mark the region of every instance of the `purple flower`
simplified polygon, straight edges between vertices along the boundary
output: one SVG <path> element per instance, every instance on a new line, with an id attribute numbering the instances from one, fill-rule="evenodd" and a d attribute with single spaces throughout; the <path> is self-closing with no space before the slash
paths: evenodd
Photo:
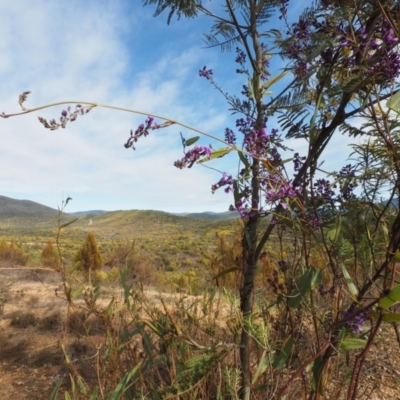
<path id="1" fill-rule="evenodd" d="M 67 117 L 68 113 L 67 110 L 63 110 L 61 113 L 61 114 L 63 117 Z"/>
<path id="2" fill-rule="evenodd" d="M 234 133 L 231 129 L 227 128 L 225 130 L 225 141 L 230 144 L 233 145 L 236 143 L 236 137 Z"/>
<path id="3" fill-rule="evenodd" d="M 246 55 L 242 49 L 236 48 L 237 58 L 236 56 L 235 62 L 243 66 L 245 64 L 246 60 Z"/>
<path id="4" fill-rule="evenodd" d="M 154 118 L 150 116 L 148 116 L 143 125 L 143 123 L 139 125 L 135 131 L 131 130 L 130 132 L 130 136 L 125 144 L 125 148 L 130 148 L 131 146 L 134 151 L 135 149 L 136 148 L 132 144 L 138 141 L 138 140 L 141 136 L 145 136 L 145 137 L 149 134 L 149 130 L 159 129 L 159 124 L 154 123 Z"/>
<path id="5" fill-rule="evenodd" d="M 200 77 L 204 77 L 209 80 L 210 80 L 212 75 L 213 75 L 213 72 L 210 68 L 208 71 L 206 66 L 204 66 L 203 69 L 199 70 L 199 75 Z"/>
<path id="6" fill-rule="evenodd" d="M 195 162 L 199 160 L 202 157 L 210 155 L 212 152 L 211 147 L 199 146 L 196 145 L 194 148 L 186 152 L 184 157 L 180 160 L 175 161 L 174 164 L 177 168 L 182 169 L 185 167 L 191 168 Z"/>
<path id="7" fill-rule="evenodd" d="M 315 195 L 321 197 L 325 200 L 325 202 L 329 204 L 334 205 L 335 201 L 337 200 L 335 196 L 335 192 L 331 189 L 336 187 L 336 185 L 331 185 L 329 180 L 321 179 L 317 179 L 313 186 Z"/>
<path id="8" fill-rule="evenodd" d="M 216 190 L 223 186 L 228 186 L 225 190 L 226 193 L 233 191 L 232 187 L 233 183 L 233 180 L 231 175 L 228 175 L 224 172 L 222 177 L 216 184 L 212 185 L 211 190 L 213 194 L 214 194 Z"/>
<path id="9" fill-rule="evenodd" d="M 346 311 L 344 311 L 340 314 L 342 314 L 342 318 L 345 319 L 349 318 L 347 322 L 346 323 L 346 327 L 350 329 L 355 333 L 359 333 L 362 332 L 362 328 L 367 319 L 367 315 L 363 312 L 358 312 L 357 314 L 357 310 L 352 306 Z"/>

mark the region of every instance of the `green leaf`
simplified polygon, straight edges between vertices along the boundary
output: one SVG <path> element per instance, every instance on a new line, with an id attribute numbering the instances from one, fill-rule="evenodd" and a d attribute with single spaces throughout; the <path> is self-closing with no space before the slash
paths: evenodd
<path id="1" fill-rule="evenodd" d="M 267 0 L 261 0 L 257 5 L 255 11 L 256 14 L 259 14 L 261 12 L 264 5 L 266 1 Z"/>
<path id="2" fill-rule="evenodd" d="M 289 71 L 285 71 L 287 70 L 283 71 L 279 74 L 272 77 L 263 85 L 263 90 L 265 91 L 274 84 L 283 78 L 288 72 Z"/>
<path id="3" fill-rule="evenodd" d="M 62 378 L 57 381 L 56 385 L 51 393 L 50 398 L 49 400 L 56 400 L 58 392 L 60 388 L 62 383 L 63 383 L 63 379 Z"/>
<path id="4" fill-rule="evenodd" d="M 344 264 L 341 265 L 343 275 L 350 291 L 353 296 L 357 296 L 358 294 L 358 290 L 354 283 L 353 282 L 350 275 L 347 270 Z"/>
<path id="5" fill-rule="evenodd" d="M 253 377 L 252 385 L 254 385 L 257 381 L 260 375 L 262 375 L 265 371 L 266 370 L 269 363 L 269 359 L 267 357 L 267 350 L 264 350 L 264 351 L 259 362 L 259 364 L 256 372 Z"/>
<path id="6" fill-rule="evenodd" d="M 97 400 L 99 398 L 98 393 L 99 389 L 98 386 L 94 386 L 96 387 L 94 388 L 92 393 L 90 397 L 90 400 Z"/>
<path id="7" fill-rule="evenodd" d="M 160 327 L 151 321 L 147 321 L 147 320 L 143 322 L 155 333 L 159 336 L 161 337 L 161 336 L 165 335 L 165 331 L 162 329 L 160 329 Z"/>
<path id="8" fill-rule="evenodd" d="M 238 151 L 238 154 L 240 159 L 245 166 L 246 169 L 250 167 L 250 165 L 248 161 L 244 155 L 241 151 Z"/>
<path id="9" fill-rule="evenodd" d="M 388 295 L 382 298 L 379 302 L 379 304 L 382 308 L 387 309 L 393 305 L 394 304 L 400 301 L 400 285 L 395 285 L 390 291 Z"/>
<path id="10" fill-rule="evenodd" d="M 387 312 L 389 313 L 384 313 L 382 317 L 382 320 L 386 322 L 400 322 L 400 315 L 399 313 L 395 313 Z"/>
<path id="11" fill-rule="evenodd" d="M 111 316 L 113 309 L 112 307 L 114 303 L 114 297 L 112 297 L 112 299 L 106 309 L 105 312 L 107 316 Z"/>
<path id="12" fill-rule="evenodd" d="M 278 354 L 274 360 L 272 365 L 275 369 L 279 371 L 283 369 L 289 356 L 290 356 L 291 352 L 294 342 L 294 338 L 290 337 L 286 343 L 284 347 Z"/>
<path id="13" fill-rule="evenodd" d="M 62 229 L 72 224 L 78 220 L 80 218 L 76 218 L 72 220 L 61 225 L 59 228 Z"/>
<path id="14" fill-rule="evenodd" d="M 186 140 L 185 144 L 186 146 L 190 146 L 197 142 L 200 138 L 201 137 L 197 136 Z"/>
<path id="15" fill-rule="evenodd" d="M 68 392 L 65 392 L 64 396 L 65 400 L 71 400 L 71 398 Z"/>
<path id="16" fill-rule="evenodd" d="M 392 110 L 400 114 L 400 91 L 399 91 L 392 96 L 391 97 L 387 103 L 387 106 Z"/>
<path id="17" fill-rule="evenodd" d="M 249 94 L 249 99 L 254 99 L 254 93 L 253 82 L 251 78 L 248 78 L 248 84 L 247 86 Z"/>
<path id="18" fill-rule="evenodd" d="M 317 391 L 317 387 L 319 390 L 319 394 L 323 396 L 322 388 L 323 390 L 323 385 L 317 385 L 320 380 L 320 373 L 322 372 L 321 368 L 322 368 L 324 363 L 323 360 L 323 356 L 321 355 L 313 362 L 312 369 L 313 373 L 312 378 L 312 387 L 313 391 Z"/>
<path id="19" fill-rule="evenodd" d="M 288 301 L 289 306 L 293 308 L 298 308 L 304 295 L 313 288 L 313 286 L 320 283 L 322 279 L 322 270 L 316 268 L 311 266 L 303 275 L 300 279 L 297 286 L 291 293 L 290 297 Z"/>
<path id="20" fill-rule="evenodd" d="M 349 351 L 347 350 L 353 350 L 365 348 L 366 344 L 367 344 L 367 340 L 354 338 L 348 338 L 341 341 L 340 346 L 343 350 Z"/>
<path id="21" fill-rule="evenodd" d="M 313 59 L 320 55 L 322 51 L 326 49 L 327 47 L 327 43 L 323 42 L 316 47 L 315 48 L 312 53 L 311 52 L 310 58 Z"/>
<path id="22" fill-rule="evenodd" d="M 140 374 L 139 375 L 139 370 L 141 366 L 142 362 L 139 362 L 130 372 L 126 373 L 119 383 L 114 391 L 111 395 L 110 400 L 120 400 L 125 391 L 128 389 L 127 384 L 128 386 L 129 381 L 133 380 L 132 384 L 136 382 L 139 378 Z"/>
<path id="23" fill-rule="evenodd" d="M 216 158 L 220 158 L 223 157 L 227 154 L 231 152 L 235 148 L 229 147 L 227 148 L 223 148 L 213 151 L 210 155 L 206 156 L 197 162 L 202 163 Z"/>
<path id="24" fill-rule="evenodd" d="M 72 274 L 78 269 L 81 264 L 81 261 L 78 261 L 72 265 L 68 270 L 68 274 Z"/>
<path id="25" fill-rule="evenodd" d="M 80 391 L 83 395 L 87 395 L 87 385 L 86 387 L 85 383 L 82 378 L 78 376 L 77 381 Z"/>

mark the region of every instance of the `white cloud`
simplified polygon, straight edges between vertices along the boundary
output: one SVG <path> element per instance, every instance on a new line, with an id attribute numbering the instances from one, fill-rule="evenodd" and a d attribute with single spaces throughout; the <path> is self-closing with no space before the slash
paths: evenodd
<path id="1" fill-rule="evenodd" d="M 150 10 L 135 7 L 135 13 L 120 1 L 61 2 L 38 0 L 33 3 L 21 0 L 6 3 L 0 16 L 0 75 L 2 80 L 0 110 L 8 112 L 18 110 L 17 97 L 23 90 L 32 90 L 25 106 L 32 107 L 40 104 L 67 99 L 89 100 L 149 111 L 199 126 L 204 129 L 222 129 L 225 118 L 213 105 L 212 92 L 195 94 L 198 83 L 194 80 L 202 60 L 196 44 L 183 48 L 156 42 L 147 43 L 144 29 L 157 20 L 150 19 Z M 118 209 L 137 208 L 149 208 L 179 211 L 212 209 L 225 210 L 229 204 L 230 196 L 210 194 L 210 184 L 219 179 L 218 175 L 198 166 L 188 171 L 180 171 L 173 167 L 173 161 L 183 155 L 178 131 L 188 132 L 178 126 L 152 133 L 138 142 L 136 153 L 123 148 L 129 133 L 146 117 L 115 111 L 95 109 L 63 130 L 52 132 L 44 129 L 37 121 L 37 115 L 57 119 L 64 106 L 21 117 L 1 120 L 2 142 L 0 149 L 0 168 L 1 194 L 13 197 L 31 199 L 54 207 L 60 204 L 62 195 L 75 198 L 69 207 L 70 211 L 92 208 Z M 199 105 L 209 104 L 206 122 L 199 111 Z M 148 57 L 157 61 L 149 63 Z"/>
<path id="2" fill-rule="evenodd" d="M 242 76 L 230 78 L 226 74 L 235 54 L 221 54 L 217 51 L 200 49 L 202 32 L 207 29 L 202 21 L 190 20 L 174 21 L 171 26 L 166 26 L 166 15 L 152 19 L 152 9 L 118 0 L 97 0 L 60 2 L 55 0 L 16 0 L 3 3 L 0 15 L 0 76 L 2 84 L 0 92 L 0 111 L 10 112 L 18 110 L 17 99 L 22 90 L 31 90 L 26 106 L 31 107 L 55 101 L 68 100 L 93 101 L 150 112 L 178 120 L 221 137 L 224 129 L 232 121 L 224 97 L 198 77 L 198 70 L 205 65 L 215 70 L 215 77 L 225 91 L 241 82 Z M 124 112 L 95 108 L 87 115 L 81 116 L 64 130 L 52 132 L 44 129 L 37 121 L 37 115 L 57 119 L 65 105 L 18 118 L 0 119 L 1 136 L 0 157 L 0 194 L 17 198 L 30 199 L 54 207 L 60 205 L 62 196 L 70 195 L 74 199 L 68 210 L 145 208 L 178 211 L 227 210 L 232 198 L 223 192 L 211 195 L 210 185 L 220 179 L 218 173 L 196 165 L 192 169 L 180 171 L 172 163 L 183 155 L 179 132 L 188 137 L 197 135 L 180 126 L 152 132 L 137 143 L 135 153 L 123 147 L 131 129 L 135 129 L 146 117 Z M 338 139 L 331 146 L 341 148 L 343 143 Z M 210 138 L 202 138 L 202 144 L 213 143 Z M 235 163 L 228 161 L 228 167 Z"/>

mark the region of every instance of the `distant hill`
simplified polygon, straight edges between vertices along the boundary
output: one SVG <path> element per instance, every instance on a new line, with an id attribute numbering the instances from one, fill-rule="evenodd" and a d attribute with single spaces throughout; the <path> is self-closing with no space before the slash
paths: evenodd
<path id="1" fill-rule="evenodd" d="M 217 212 L 205 211 L 207 212 L 195 213 L 183 213 L 173 214 L 175 215 L 190 218 L 198 219 L 215 220 L 231 220 L 239 218 L 239 214 L 236 212 L 231 212 L 231 211 L 216 213 Z"/>
<path id="2" fill-rule="evenodd" d="M 86 216 L 94 216 L 101 215 L 108 212 L 109 211 L 101 210 L 90 210 L 88 211 L 82 211 L 70 213 L 69 214 L 77 217 Z"/>
<path id="3" fill-rule="evenodd" d="M 63 213 L 61 224 L 66 223 L 77 217 L 78 219 L 64 231 L 63 235 L 82 237 L 89 231 L 106 238 L 145 238 L 162 237 L 170 239 L 173 235 L 182 236 L 200 236 L 210 234 L 212 238 L 217 230 L 224 229 L 230 231 L 238 216 L 235 212 L 216 213 L 212 212 L 175 214 L 151 210 L 139 210 L 117 211 L 108 212 L 103 210 L 88 210 L 68 214 Z M 17 200 L 0 195 L 0 235 L 13 235 L 18 236 L 43 235 L 53 237 L 57 228 L 57 220 L 58 210 L 27 200 Z"/>
<path id="4" fill-rule="evenodd" d="M 205 211 L 207 212 L 195 213 L 170 213 L 170 215 L 189 218 L 207 220 L 233 220 L 239 218 L 239 214 L 236 212 L 229 212 L 231 211 L 216 213 L 217 212 Z M 122 211 L 116 211 L 94 210 L 87 211 L 82 211 L 70 213 L 69 214 L 76 217 L 86 217 L 97 216 L 102 215 L 107 213 L 111 213 L 124 212 Z M 146 213 L 152 210 L 141 210 Z M 126 212 L 132 211 L 138 211 L 136 210 L 126 210 Z M 169 214 L 168 212 L 163 214 Z M 158 212 L 157 210 L 153 212 Z"/>
<path id="5" fill-rule="evenodd" d="M 18 200 L 14 199 L 4 196 L 0 196 L 0 219 L 19 218 L 27 218 L 32 217 L 36 219 L 39 218 L 39 219 L 44 218 L 53 217 L 57 215 L 58 211 L 54 209 L 32 201 L 28 200 Z"/>

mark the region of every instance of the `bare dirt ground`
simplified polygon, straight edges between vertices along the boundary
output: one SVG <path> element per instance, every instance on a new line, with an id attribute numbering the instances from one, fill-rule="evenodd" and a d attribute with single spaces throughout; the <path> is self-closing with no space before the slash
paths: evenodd
<path id="1" fill-rule="evenodd" d="M 34 273 L 26 271 L 16 273 L 0 271 L 0 297 L 4 305 L 4 309 L 0 309 L 0 399 L 37 400 L 48 399 L 57 381 L 61 378 L 68 384 L 68 373 L 60 346 L 60 342 L 66 310 L 66 301 L 61 290 L 56 293 L 55 289 L 60 286 L 59 275 L 55 273 L 49 273 L 43 278 L 43 273 Z M 400 400 L 400 350 L 393 328 L 387 324 L 380 332 L 376 343 L 369 354 L 364 368 L 363 381 L 357 399 L 374 400 Z M 77 357 L 90 358 L 95 348 L 83 342 L 79 335 L 71 334 L 65 342 Z M 95 332 L 91 337 L 92 342 L 100 341 L 102 337 Z M 345 398 L 345 390 L 335 399 Z M 160 296 L 155 292 L 149 292 L 149 296 Z M 65 397 L 60 393 L 60 399 Z"/>

